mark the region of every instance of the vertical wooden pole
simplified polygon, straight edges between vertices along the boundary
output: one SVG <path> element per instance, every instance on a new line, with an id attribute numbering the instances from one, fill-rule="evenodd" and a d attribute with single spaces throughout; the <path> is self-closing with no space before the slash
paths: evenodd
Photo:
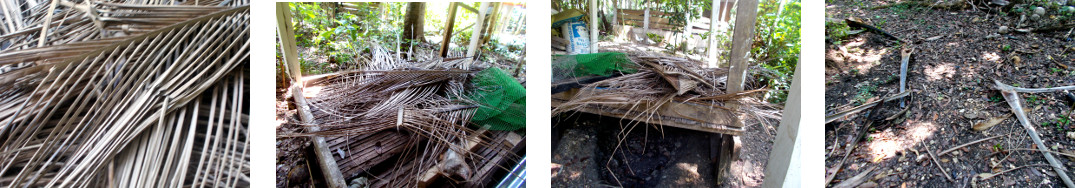
<path id="1" fill-rule="evenodd" d="M 753 44 L 754 32 L 754 27 L 756 22 L 757 0 L 741 0 L 743 4 L 739 5 L 737 9 L 735 27 L 733 32 L 732 47 L 730 57 L 730 68 L 727 92 L 734 93 L 743 91 L 743 85 L 746 75 L 745 71 L 748 65 L 749 53 Z"/>
<path id="2" fill-rule="evenodd" d="M 801 162 L 799 159 L 801 151 L 801 138 L 797 136 L 801 133 L 799 127 L 801 115 L 801 65 L 796 67 L 788 99 L 785 103 L 783 117 L 777 130 L 777 134 L 769 158 L 765 171 L 766 178 L 761 187 L 799 187 L 801 180 L 800 176 Z"/>
<path id="3" fill-rule="evenodd" d="M 291 24 L 291 20 L 290 11 L 286 2 L 278 2 L 276 5 L 277 21 L 278 23 L 277 27 L 284 58 L 289 68 L 293 82 L 291 92 L 298 108 L 296 111 L 300 114 L 300 117 L 304 124 L 314 124 L 316 123 L 310 111 L 302 94 L 303 87 L 301 68 L 297 59 L 297 54 L 293 28 Z M 323 137 L 311 137 L 314 142 L 315 151 L 319 166 L 325 176 L 328 187 L 337 188 L 342 188 L 347 186 L 344 179 L 334 158 L 328 150 L 328 146 Z M 312 127 L 311 131 L 318 131 L 318 127 Z"/>
<path id="4" fill-rule="evenodd" d="M 683 46 L 680 47 L 684 49 L 682 49 L 685 54 L 687 53 L 687 49 L 690 48 L 690 42 L 692 26 L 692 10 L 694 9 L 691 5 L 690 1 L 686 1 L 685 14 L 685 21 L 683 29 L 682 37 L 682 41 L 680 42 Z"/>
<path id="5" fill-rule="evenodd" d="M 599 18 L 598 17 L 598 11 L 600 11 L 597 0 L 589 0 L 590 14 L 590 53 L 598 53 L 598 47 L 597 43 L 599 39 L 598 32 L 599 28 L 598 27 Z"/>
<path id="6" fill-rule="evenodd" d="M 745 4 L 738 6 L 732 42 L 731 61 L 731 65 L 727 87 L 727 93 L 735 93 L 743 91 L 744 84 L 746 73 L 746 68 L 749 64 L 748 57 L 751 47 L 754 35 L 754 27 L 756 19 L 757 0 L 742 0 Z M 721 146 L 722 151 L 717 170 L 718 177 L 727 172 L 730 166 L 731 161 L 738 158 L 738 152 L 741 145 L 739 136 L 724 135 Z M 729 101 L 724 105 L 731 109 L 738 109 L 739 104 L 735 101 Z M 740 119 L 734 122 L 734 127 L 743 127 L 745 123 Z"/>
<path id="7" fill-rule="evenodd" d="M 710 29 L 709 39 L 708 54 L 708 63 L 709 67 L 717 67 L 718 57 L 719 52 L 718 47 L 717 35 L 718 31 L 718 23 L 720 20 L 720 13 L 722 0 L 713 0 L 712 3 Z"/>
<path id="8" fill-rule="evenodd" d="M 442 38 L 441 48 L 439 54 L 442 58 L 446 57 L 451 41 L 452 31 L 454 27 L 454 23 L 458 6 L 458 2 L 454 2 L 450 4 L 449 12 L 448 21 L 444 29 L 443 40 Z"/>
<path id="9" fill-rule="evenodd" d="M 489 4 L 488 2 L 484 3 L 479 2 L 480 6 L 479 5 L 478 15 L 476 19 L 475 25 L 473 28 L 471 36 L 471 40 L 468 46 L 468 50 L 466 56 L 470 58 L 475 58 L 476 52 L 480 51 L 478 43 L 480 40 L 485 19 L 485 14 Z"/>

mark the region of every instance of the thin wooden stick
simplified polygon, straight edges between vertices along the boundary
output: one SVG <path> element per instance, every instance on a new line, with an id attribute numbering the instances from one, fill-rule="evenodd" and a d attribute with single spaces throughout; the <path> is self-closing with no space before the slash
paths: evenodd
<path id="1" fill-rule="evenodd" d="M 1040 138 L 1036 128 L 1030 124 L 1022 107 L 1021 103 L 1022 99 L 1018 94 L 1016 90 L 1023 90 L 1028 92 L 1053 90 L 1058 88 L 1034 89 L 1026 89 L 1013 87 L 1002 83 L 998 80 L 994 80 L 996 85 L 996 89 L 1000 90 L 1003 96 L 1012 109 L 1011 109 L 1037 146 L 1038 148 L 1042 148 L 1044 151 L 1048 151 L 1046 146 Z M 1048 152 L 1042 152 L 1043 155 L 1064 182 L 1067 187 L 1071 188 L 1075 188 L 1075 185 L 1070 178 L 1064 171 L 1067 171 L 1065 167 L 1054 157 Z M 1060 88 L 1075 88 L 1075 86 L 1068 86 Z"/>
<path id="2" fill-rule="evenodd" d="M 1048 166 L 1048 164 L 1034 164 L 1032 165 L 1027 165 L 1021 166 L 1014 168 L 1002 171 L 987 177 L 981 179 L 982 181 L 987 180 L 1005 173 L 1016 170 L 1026 167 L 1046 166 Z"/>
<path id="3" fill-rule="evenodd" d="M 996 136 L 990 137 L 981 139 L 963 144 L 949 149 L 943 151 L 938 153 L 939 156 L 942 156 L 957 149 L 971 145 L 981 142 L 996 138 L 997 138 L 1003 135 L 998 135 Z"/>
<path id="4" fill-rule="evenodd" d="M 885 100 L 876 101 L 855 107 L 855 108 L 837 113 L 832 115 L 826 116 L 826 122 L 824 123 L 829 123 L 836 120 L 844 117 L 848 115 L 856 113 L 868 108 L 875 106 L 881 103 L 891 101 L 905 97 L 909 95 L 909 91 L 905 91 L 900 93 L 884 99 Z"/>
<path id="5" fill-rule="evenodd" d="M 954 183 L 955 182 L 953 178 L 948 173 L 941 164 L 937 161 L 936 157 L 927 145 L 923 147 L 927 150 L 928 155 L 929 154 L 931 159 L 934 163 L 941 171 L 949 181 Z"/>

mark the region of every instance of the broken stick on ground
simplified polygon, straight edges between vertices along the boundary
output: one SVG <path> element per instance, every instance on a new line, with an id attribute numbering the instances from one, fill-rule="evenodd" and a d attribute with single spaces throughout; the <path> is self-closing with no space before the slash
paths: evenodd
<path id="1" fill-rule="evenodd" d="M 1050 92 L 1055 91 L 1075 89 L 1075 86 L 1071 86 L 1048 88 L 1032 89 L 1015 87 L 1002 83 L 998 80 L 994 80 L 996 89 L 1001 91 L 1003 96 L 1012 109 L 1010 110 L 1015 114 L 1019 121 L 1027 131 L 1038 148 L 1045 151 L 1049 151 L 1048 146 L 1044 144 L 1034 126 L 1030 125 L 1021 103 L 1022 99 L 1018 94 L 1018 92 L 1026 92 L 1030 93 L 1041 92 Z M 1067 187 L 1075 187 L 1075 185 L 1065 171 L 1067 171 L 1065 167 L 1049 152 L 1043 152 L 1041 152 L 1063 181 Z"/>

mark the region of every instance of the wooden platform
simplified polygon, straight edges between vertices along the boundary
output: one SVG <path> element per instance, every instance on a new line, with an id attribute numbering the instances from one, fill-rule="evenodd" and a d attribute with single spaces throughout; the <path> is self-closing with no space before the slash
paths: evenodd
<path id="1" fill-rule="evenodd" d="M 744 130 L 742 127 L 736 127 L 734 122 L 738 121 L 737 117 L 727 110 L 719 108 L 714 108 L 697 104 L 687 103 L 675 101 L 659 107 L 657 110 L 657 117 L 649 118 L 647 114 L 641 114 L 640 109 L 650 109 L 651 103 L 642 102 L 644 103 L 633 107 L 636 110 L 628 110 L 633 106 L 625 105 L 593 105 L 582 108 L 580 112 L 588 113 L 631 120 L 648 123 L 707 132 L 731 135 L 741 135 Z M 567 101 L 577 94 L 578 89 L 572 89 L 564 92 L 552 94 L 552 98 L 551 105 L 555 107 Z"/>

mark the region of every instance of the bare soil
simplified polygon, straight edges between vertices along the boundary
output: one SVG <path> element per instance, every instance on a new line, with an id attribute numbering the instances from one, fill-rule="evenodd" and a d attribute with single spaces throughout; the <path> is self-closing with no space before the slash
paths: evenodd
<path id="1" fill-rule="evenodd" d="M 725 183 L 719 185 L 715 174 L 716 162 L 711 155 L 711 144 L 710 139 L 714 134 L 690 130 L 647 124 L 640 124 L 627 135 L 622 144 L 618 140 L 618 134 L 629 122 L 614 118 L 582 113 L 554 117 L 553 148 L 552 157 L 553 167 L 552 187 L 608 187 L 612 186 L 633 187 L 755 187 L 760 186 L 764 177 L 764 170 L 772 144 L 774 129 L 768 126 L 756 125 L 748 126 L 746 133 L 742 136 L 743 146 L 739 160 L 733 161 L 730 172 L 720 179 Z"/>
<path id="2" fill-rule="evenodd" d="M 870 8 L 897 2 L 891 0 L 879 1 L 829 0 L 826 9 L 826 18 L 839 23 L 850 17 L 856 17 L 909 42 L 903 44 L 874 32 L 866 32 L 841 39 L 826 39 L 826 111 L 830 114 L 897 93 L 899 86 L 900 47 L 909 45 L 915 49 L 909 65 L 907 86 L 911 93 L 907 100 L 908 111 L 902 114 L 898 103 L 885 104 L 871 115 L 867 110 L 826 125 L 826 174 L 838 173 L 831 186 L 873 167 L 877 168 L 868 177 L 867 181 L 882 186 L 933 187 L 959 186 L 1012 187 L 1047 187 L 1062 186 L 1062 182 L 1050 166 L 1034 166 L 1008 172 L 983 181 L 977 176 L 983 173 L 994 173 L 1026 165 L 1048 164 L 1040 152 L 1016 149 L 1036 148 L 1023 127 L 1012 116 L 994 127 L 980 132 L 970 129 L 973 124 L 1011 113 L 1010 107 L 993 87 L 993 79 L 1012 85 L 1035 88 L 1075 85 L 1075 72 L 1071 68 L 1073 59 L 1072 40 L 1066 36 L 1067 32 L 1031 33 L 1013 32 L 1020 21 L 1018 13 L 1003 14 L 980 7 L 961 10 L 938 10 L 927 7 L 899 6 L 875 10 Z M 1053 151 L 1070 152 L 1075 149 L 1075 141 L 1065 135 L 1075 130 L 1071 121 L 1072 105 L 1061 92 L 1033 94 L 1023 94 L 1025 108 L 1036 109 L 1027 114 L 1045 142 Z M 927 155 L 927 149 L 937 153 L 966 143 L 997 135 L 1001 137 L 962 148 L 935 158 L 953 179 L 949 181 Z M 841 169 L 833 169 L 852 145 L 857 147 Z M 849 143 L 860 131 L 868 132 L 860 143 Z M 1069 168 L 1075 165 L 1070 158 L 1056 156 Z M 997 29 L 1002 26 L 1012 27 L 1012 32 L 1000 35 Z M 1023 24 L 1031 27 L 1038 23 L 1028 20 Z M 873 128 L 865 129 L 867 122 L 872 122 Z"/>

